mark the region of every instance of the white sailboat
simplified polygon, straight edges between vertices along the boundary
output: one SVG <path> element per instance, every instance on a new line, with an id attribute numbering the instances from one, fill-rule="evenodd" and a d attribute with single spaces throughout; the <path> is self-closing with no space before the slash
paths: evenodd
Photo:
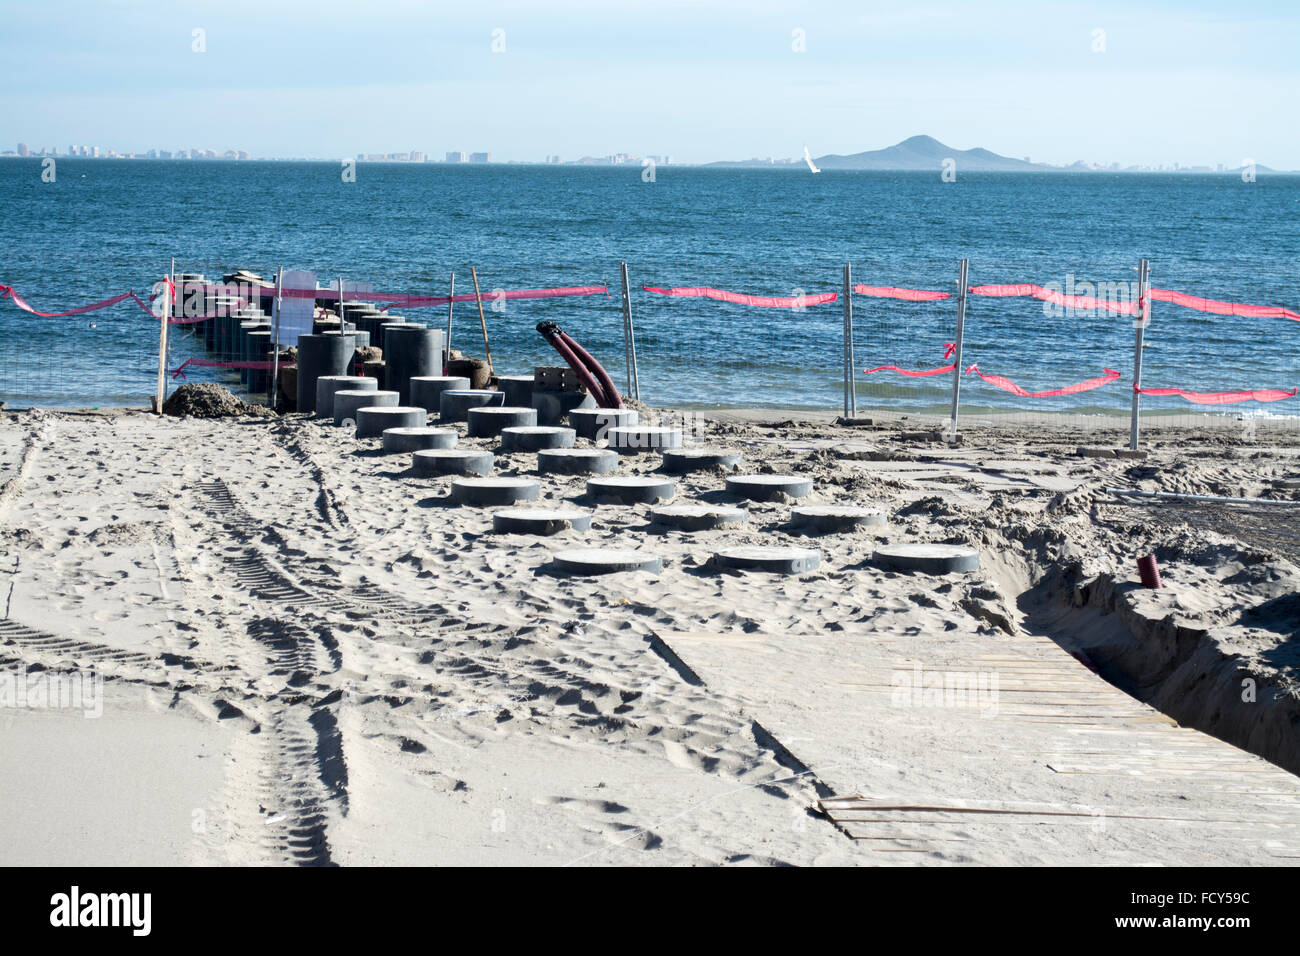
<path id="1" fill-rule="evenodd" d="M 811 172 L 815 174 L 820 172 L 820 170 L 814 163 L 810 154 L 808 147 L 805 145 L 803 149 L 805 162 L 806 162 Z"/>

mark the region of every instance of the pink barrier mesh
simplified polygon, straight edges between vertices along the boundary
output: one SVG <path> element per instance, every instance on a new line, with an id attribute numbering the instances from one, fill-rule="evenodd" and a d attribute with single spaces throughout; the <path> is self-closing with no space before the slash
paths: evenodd
<path id="1" fill-rule="evenodd" d="M 755 296 L 706 287 L 681 287 L 668 289 L 655 287 L 643 286 L 644 291 L 672 297 L 703 297 L 732 303 L 752 306 L 778 308 L 789 308 L 818 305 L 833 302 L 838 299 L 838 294 L 833 292 L 790 297 Z"/>
<path id="2" fill-rule="evenodd" d="M 1151 396 L 1178 396 L 1196 404 L 1215 405 L 1231 404 L 1246 401 L 1272 402 L 1294 397 L 1297 393 L 1296 388 L 1289 391 L 1278 389 L 1258 389 L 1234 392 L 1220 392 L 1206 393 L 1189 391 L 1178 388 L 1157 388 L 1135 387 L 1135 391 Z"/>
<path id="3" fill-rule="evenodd" d="M 1088 391 L 1112 383 L 1121 377 L 1121 373 L 1111 369 L 1103 369 L 1104 376 L 1045 391 L 1030 392 L 1003 376 L 985 374 L 979 370 L 976 363 L 966 369 L 966 374 L 976 374 L 984 381 L 996 387 L 1021 397 L 1038 398 L 1068 395 Z"/>
<path id="4" fill-rule="evenodd" d="M 866 296 L 891 298 L 910 301 L 931 301 L 951 298 L 953 294 L 945 292 L 892 287 L 880 287 L 858 284 L 853 286 L 853 292 Z"/>
<path id="5" fill-rule="evenodd" d="M 1153 300 L 1173 303 L 1185 307 L 1214 314 L 1250 317 L 1286 318 L 1295 321 L 1300 321 L 1300 313 L 1283 307 L 1242 304 L 1191 296 L 1184 293 L 1168 290 L 1152 288 L 1150 294 Z"/>
<path id="6" fill-rule="evenodd" d="M 1059 305 L 1082 310 L 1104 309 L 1118 314 L 1129 315 L 1137 314 L 1139 310 L 1137 302 L 1124 302 L 1087 296 L 1068 295 L 1033 284 L 1007 284 L 1005 285 L 987 285 L 970 287 L 969 291 L 972 295 L 991 297 L 1033 297 Z"/>

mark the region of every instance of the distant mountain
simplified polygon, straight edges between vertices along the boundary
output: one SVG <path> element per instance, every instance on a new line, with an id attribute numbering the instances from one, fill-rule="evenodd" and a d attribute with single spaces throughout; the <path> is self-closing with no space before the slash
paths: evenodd
<path id="1" fill-rule="evenodd" d="M 916 135 L 890 147 L 847 155 L 830 154 L 815 159 L 816 164 L 823 169 L 904 170 L 939 170 L 947 158 L 955 161 L 957 171 L 1019 171 L 1048 169 L 1048 166 L 1002 156 L 982 148 L 962 150 L 952 148 L 927 135 Z"/>
<path id="2" fill-rule="evenodd" d="M 952 148 L 927 135 L 916 135 L 887 148 L 846 155 L 830 154 L 814 158 L 814 163 L 821 169 L 882 170 L 940 170 L 947 159 L 955 160 L 956 172 L 983 171 L 1043 171 L 1054 167 L 1001 156 L 983 148 L 961 150 Z M 712 166 L 773 166 L 769 161 L 749 160 L 738 162 L 721 162 L 708 164 Z"/>
<path id="3" fill-rule="evenodd" d="M 823 170 L 938 171 L 942 170 L 945 160 L 954 160 L 956 172 L 1013 171 L 1038 172 L 1044 171 L 1073 172 L 1121 171 L 1117 165 L 1109 167 L 1078 161 L 1066 166 L 1056 166 L 1003 156 L 982 148 L 963 150 L 953 148 L 927 135 L 916 135 L 887 148 L 845 155 L 829 154 L 813 158 L 814 164 Z M 706 164 L 713 167 L 772 167 L 804 169 L 803 160 L 773 159 L 752 159 L 741 161 L 725 161 Z M 1139 167 L 1128 167 L 1122 171 L 1137 172 L 1195 172 L 1208 173 L 1217 171 L 1206 167 L 1153 170 Z M 1257 164 L 1256 173 L 1273 173 L 1277 171 Z M 1237 174 L 1241 170 L 1225 169 L 1219 172 Z"/>

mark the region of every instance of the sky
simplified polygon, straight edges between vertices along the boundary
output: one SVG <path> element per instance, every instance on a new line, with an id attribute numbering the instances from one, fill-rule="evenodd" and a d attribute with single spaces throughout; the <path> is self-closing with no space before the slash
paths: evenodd
<path id="1" fill-rule="evenodd" d="M 245 149 L 255 155 L 333 157 L 421 150 L 440 158 L 448 150 L 486 151 L 499 161 L 625 154 L 672 156 L 675 162 L 799 156 L 805 143 L 814 156 L 881 148 L 922 132 L 958 149 L 981 146 L 1002 154 L 1053 163 L 1240 165 L 1245 158 L 1279 169 L 1300 170 L 1300 2 L 955 2 L 814 2 L 638 0 L 444 3 L 409 0 L 159 2 L 155 0 L 0 0 L 0 150 L 91 144 L 127 152 L 179 148 Z"/>

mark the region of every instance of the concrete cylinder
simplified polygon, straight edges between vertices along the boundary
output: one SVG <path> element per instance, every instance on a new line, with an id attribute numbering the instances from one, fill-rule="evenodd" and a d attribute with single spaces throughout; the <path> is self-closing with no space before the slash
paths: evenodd
<path id="1" fill-rule="evenodd" d="M 363 407 L 396 406 L 398 401 L 397 392 L 370 389 L 368 390 L 339 390 L 334 393 L 334 407 L 333 422 L 337 426 L 348 420 L 356 420 L 358 410 Z"/>
<path id="2" fill-rule="evenodd" d="M 525 407 L 503 407 L 491 405 L 467 409 L 467 433 L 469 437 L 491 437 L 500 435 L 502 429 L 506 427 L 522 427 L 535 426 L 537 422 L 536 410 Z"/>
<path id="3" fill-rule="evenodd" d="M 378 343 L 383 352 L 383 358 L 387 361 L 391 346 L 388 340 L 388 334 L 390 329 L 395 329 L 406 325 L 405 321 L 395 321 L 391 318 L 387 318 L 381 322 L 378 332 Z"/>
<path id="4" fill-rule="evenodd" d="M 351 323 L 355 322 L 355 317 L 359 314 L 365 314 L 372 308 L 370 304 L 362 301 L 344 301 L 339 303 L 336 312 L 347 322 Z"/>
<path id="5" fill-rule="evenodd" d="M 500 429 L 502 452 L 537 452 L 542 450 L 572 448 L 575 443 L 575 432 L 571 429 L 558 426 L 513 426 Z M 473 416 L 479 410 L 471 410 L 471 421 Z"/>
<path id="6" fill-rule="evenodd" d="M 444 390 L 469 390 L 469 378 L 454 376 L 424 376 L 422 377 L 412 377 L 409 382 L 410 390 L 410 404 L 424 408 L 428 411 L 436 414 L 440 412 L 440 396 Z"/>
<path id="7" fill-rule="evenodd" d="M 451 499 L 458 504 L 482 507 L 512 504 L 516 502 L 536 500 L 540 495 L 540 485 L 535 480 L 513 477 L 471 477 L 455 479 L 452 484 Z"/>
<path id="8" fill-rule="evenodd" d="M 427 427 L 395 427 L 386 429 L 382 436 L 382 448 L 385 453 L 408 452 L 435 449 L 454 449 L 458 441 L 458 434 L 454 429 Z"/>
<path id="9" fill-rule="evenodd" d="M 505 395 L 504 402 L 505 406 L 531 407 L 534 379 L 534 375 L 520 375 L 516 376 L 498 376 L 498 388 Z"/>
<path id="10" fill-rule="evenodd" d="M 448 389 L 441 392 L 439 409 L 440 419 L 444 423 L 466 421 L 469 409 L 499 403 L 502 397 L 500 392 L 488 390 L 456 389 Z"/>
<path id="11" fill-rule="evenodd" d="M 606 449 L 550 449 L 538 451 L 537 466 L 538 473 L 577 474 L 593 474 L 602 475 L 612 473 L 619 466 L 619 457 L 617 453 Z"/>
<path id="12" fill-rule="evenodd" d="M 412 469 L 417 475 L 428 477 L 469 474 L 488 475 L 492 473 L 495 457 L 491 452 L 455 448 L 451 449 L 428 449 L 412 453 Z"/>
<path id="13" fill-rule="evenodd" d="M 592 408 L 575 408 L 569 412 L 569 424 L 575 431 L 578 437 L 593 441 L 603 440 L 608 437 L 606 433 L 611 427 L 624 427 L 638 424 L 639 414 L 636 410 L 627 408 Z"/>
<path id="14" fill-rule="evenodd" d="M 347 390 L 377 392 L 378 380 L 354 375 L 340 375 L 336 376 L 322 376 L 317 379 L 315 416 L 332 418 L 334 413 L 334 396 L 338 391 Z"/>
<path id="15" fill-rule="evenodd" d="M 233 361 L 240 362 L 245 362 L 249 360 L 250 353 L 249 344 L 249 335 L 252 330 L 258 327 L 256 321 L 241 317 L 237 318 Z M 241 382 L 246 383 L 249 376 L 249 369 L 241 368 L 236 370 Z"/>
<path id="16" fill-rule="evenodd" d="M 566 417 L 570 411 L 576 408 L 595 408 L 595 401 L 590 394 L 583 392 L 533 388 L 531 404 L 538 414 L 538 425 L 559 425 Z"/>
<path id="17" fill-rule="evenodd" d="M 439 374 L 442 369 L 442 355 L 445 332 L 411 325 L 390 329 L 386 335 L 384 352 L 387 369 L 387 384 L 389 389 L 398 391 L 403 405 L 412 404 L 410 397 L 410 378 L 415 377 L 431 377 Z"/>
<path id="18" fill-rule="evenodd" d="M 681 447 L 683 435 L 681 429 L 663 426 L 634 425 L 608 428 L 606 432 L 609 447 L 622 453 L 632 454 L 649 451 L 663 451 L 667 449 L 677 449 Z"/>
<path id="19" fill-rule="evenodd" d="M 249 361 L 264 362 L 271 350 L 271 341 L 272 332 L 264 327 L 260 327 L 249 332 Z M 267 391 L 270 375 L 269 369 L 257 368 L 248 370 L 247 386 L 250 392 L 257 393 L 263 393 Z"/>
<path id="20" fill-rule="evenodd" d="M 421 428 L 426 425 L 427 413 L 423 408 L 399 406 L 365 406 L 358 408 L 356 415 L 356 438 L 380 437 L 385 430 L 392 428 Z"/>
<path id="21" fill-rule="evenodd" d="M 352 355 L 352 338 L 337 334 L 300 335 L 297 342 L 297 411 L 310 413 L 315 411 L 316 391 L 316 382 L 322 375 L 331 376 L 345 375 Z"/>
<path id="22" fill-rule="evenodd" d="M 371 344 L 379 347 L 380 343 L 376 335 L 381 317 L 375 313 L 366 312 L 364 313 L 355 313 L 350 320 L 359 330 L 364 331 L 368 334 Z"/>

